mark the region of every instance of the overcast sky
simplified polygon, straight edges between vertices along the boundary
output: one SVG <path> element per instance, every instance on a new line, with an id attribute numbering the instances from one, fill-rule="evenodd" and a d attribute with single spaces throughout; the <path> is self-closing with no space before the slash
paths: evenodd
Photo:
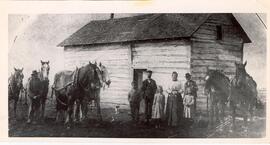
<path id="1" fill-rule="evenodd" d="M 8 31 L 9 35 L 9 74 L 13 71 L 13 67 L 21 68 L 24 67 L 24 73 L 27 79 L 30 75 L 32 70 L 40 68 L 40 59 L 45 61 L 50 60 L 50 64 L 51 68 L 50 73 L 50 80 L 53 80 L 53 76 L 56 72 L 64 69 L 63 52 L 63 47 L 57 47 L 58 44 L 73 33 L 92 20 L 106 19 L 110 18 L 110 14 L 51 14 L 44 14 L 42 15 L 9 15 L 8 19 L 9 25 Z M 244 45 L 244 60 L 248 60 L 247 68 L 247 72 L 252 76 L 258 84 L 258 88 L 265 88 L 266 86 L 266 29 L 262 22 L 266 23 L 266 16 L 262 14 L 257 15 L 255 14 L 234 14 L 234 15 L 251 39 L 252 43 Z M 137 14 L 115 14 L 115 17 L 122 17 L 131 16 Z M 259 15 L 262 20 L 261 22 L 258 17 Z"/>

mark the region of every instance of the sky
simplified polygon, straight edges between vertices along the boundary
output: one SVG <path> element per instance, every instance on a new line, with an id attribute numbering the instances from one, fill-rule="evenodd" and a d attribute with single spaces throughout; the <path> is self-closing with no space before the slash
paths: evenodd
<path id="1" fill-rule="evenodd" d="M 57 47 L 57 45 L 69 36 L 88 23 L 93 20 L 109 19 L 111 14 L 51 14 L 29 15 L 18 15 L 13 14 L 8 17 L 9 48 L 8 61 L 8 69 L 9 75 L 14 71 L 13 67 L 20 68 L 24 67 L 24 72 L 25 78 L 28 78 L 33 70 L 40 70 L 40 60 L 46 61 L 50 60 L 50 80 L 53 80 L 54 74 L 59 71 L 64 69 L 64 62 L 63 47 Z M 247 71 L 254 79 L 257 83 L 259 88 L 266 88 L 266 28 L 263 23 L 266 23 L 266 14 L 239 14 L 234 14 L 234 15 L 247 34 L 250 38 L 252 42 L 244 45 L 244 61 L 247 60 Z M 115 14 L 115 18 L 137 15 L 138 14 Z"/>

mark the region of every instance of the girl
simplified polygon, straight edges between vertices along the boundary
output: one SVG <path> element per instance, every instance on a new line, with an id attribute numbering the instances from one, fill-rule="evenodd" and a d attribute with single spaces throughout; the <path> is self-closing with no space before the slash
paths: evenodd
<path id="1" fill-rule="evenodd" d="M 194 104 L 194 97 L 191 92 L 191 89 L 189 88 L 186 89 L 186 94 L 185 94 L 183 102 L 184 106 L 184 112 L 185 118 L 192 118 L 192 113 L 193 113 L 192 109 Z"/>
<path id="2" fill-rule="evenodd" d="M 158 86 L 156 93 L 154 97 L 153 104 L 153 109 L 152 118 L 155 122 L 155 128 L 160 128 L 161 124 L 161 120 L 164 115 L 164 109 L 165 101 L 165 97 L 163 93 L 163 89 L 162 86 Z"/>

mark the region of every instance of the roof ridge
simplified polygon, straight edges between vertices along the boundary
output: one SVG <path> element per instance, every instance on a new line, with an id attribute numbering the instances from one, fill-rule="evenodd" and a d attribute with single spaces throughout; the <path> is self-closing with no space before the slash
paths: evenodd
<path id="1" fill-rule="evenodd" d="M 155 15 L 159 13 L 152 13 L 150 14 L 143 14 L 131 16 L 127 17 L 129 16 L 125 17 L 113 18 L 98 20 L 92 20 L 88 23 L 92 22 L 103 21 L 112 21 L 126 19 L 134 18 L 139 17 L 144 17 L 148 15 L 150 16 L 151 15 Z"/>

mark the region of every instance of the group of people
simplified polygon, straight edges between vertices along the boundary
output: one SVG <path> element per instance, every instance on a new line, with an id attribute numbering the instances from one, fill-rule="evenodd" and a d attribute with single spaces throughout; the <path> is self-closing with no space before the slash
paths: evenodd
<path id="1" fill-rule="evenodd" d="M 167 125 L 172 127 L 176 127 L 180 125 L 183 120 L 183 118 L 187 118 L 191 119 L 194 117 L 196 110 L 196 104 L 197 94 L 198 88 L 195 81 L 191 80 L 191 75 L 188 73 L 185 74 L 186 81 L 184 85 L 178 79 L 178 73 L 173 71 L 172 75 L 172 79 L 169 84 L 167 88 L 163 92 L 163 87 L 159 85 L 157 86 L 156 82 L 151 78 L 152 74 L 152 70 L 147 70 L 147 79 L 143 81 L 141 88 L 138 88 L 135 82 L 132 82 L 132 88 L 128 95 L 128 100 L 130 105 L 132 120 L 136 122 L 136 123 L 143 122 L 147 125 L 149 125 L 150 121 L 154 123 L 156 128 L 160 128 L 163 121 L 166 121 Z M 168 95 L 167 99 L 166 108 L 165 107 L 165 97 L 164 93 Z"/>

